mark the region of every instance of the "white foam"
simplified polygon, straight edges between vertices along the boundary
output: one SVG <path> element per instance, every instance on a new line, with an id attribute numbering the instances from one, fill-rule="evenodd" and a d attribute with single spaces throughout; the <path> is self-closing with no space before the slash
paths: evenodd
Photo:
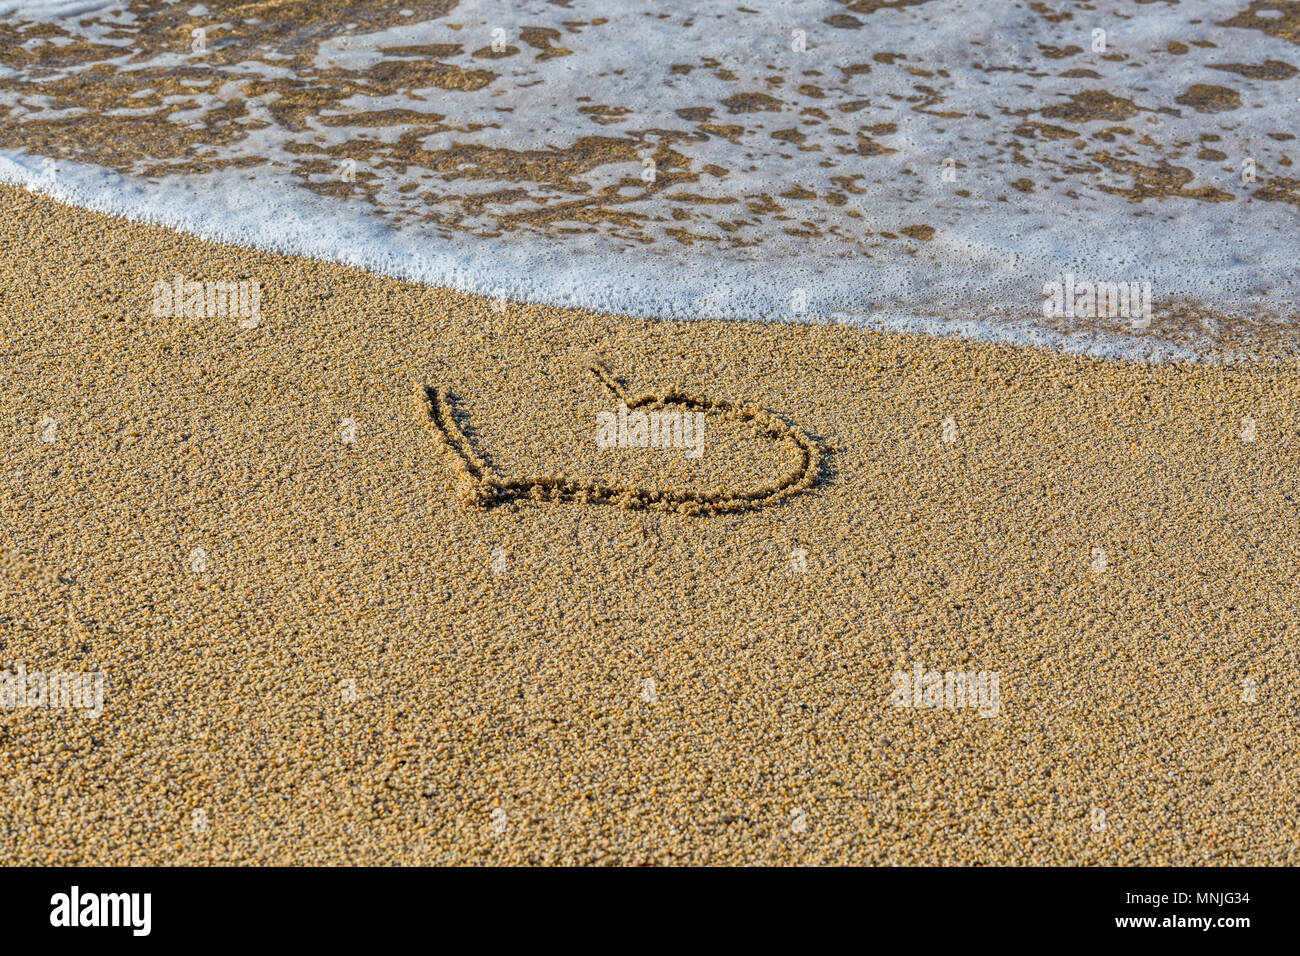
<path id="1" fill-rule="evenodd" d="M 584 136 L 640 137 L 649 152 L 664 143 L 687 158 L 692 175 L 713 166 L 726 170 L 616 207 L 639 218 L 630 228 L 605 222 L 566 233 L 550 222 L 502 230 L 510 215 L 574 198 L 547 181 L 487 175 L 467 151 L 465 165 L 439 172 L 384 163 L 374 204 L 317 194 L 286 175 L 309 145 L 324 150 L 359 136 L 390 144 L 411 127 L 268 126 L 208 152 L 220 159 L 257 159 L 258 168 L 141 179 L 66 160 L 51 168 L 23 150 L 0 151 L 0 178 L 79 205 L 240 245 L 314 256 L 418 281 L 514 299 L 676 319 L 708 317 L 857 325 L 1036 345 L 1106 357 L 1187 358 L 1207 343 L 1092 326 L 1064 334 L 1040 321 L 1044 283 L 1068 272 L 1104 281 L 1149 281 L 1157 299 L 1192 299 L 1228 313 L 1247 314 L 1293 310 L 1295 206 L 1253 198 L 1258 186 L 1233 181 L 1244 156 L 1259 164 L 1261 179 L 1287 175 L 1285 142 L 1269 136 L 1297 126 L 1295 85 L 1209 70 L 1209 64 L 1294 60 L 1293 45 L 1260 32 L 1215 25 L 1232 12 L 1209 0 L 1167 9 L 1113 2 L 1054 23 L 1026 9 L 948 0 L 858 15 L 864 30 L 835 29 L 826 22 L 847 8 L 829 0 L 798 0 L 754 16 L 723 2 L 696 2 L 695 13 L 660 16 L 657 4 L 630 2 L 598 11 L 611 22 L 574 31 L 561 26 L 580 14 L 533 0 L 510 7 L 466 2 L 446 18 L 322 39 L 314 56 L 317 68 L 363 71 L 385 59 L 384 47 L 457 42 L 467 49 L 447 62 L 500 75 L 481 89 L 350 96 L 337 111 L 399 109 L 445 114 L 448 129 L 422 138 L 425 150 L 562 151 Z M 1153 168 L 1167 161 L 1193 171 L 1187 189 L 1214 187 L 1232 195 L 1227 203 L 1149 196 L 1138 204 L 1100 187 L 1129 188 L 1133 177 L 1097 165 L 1100 151 Z M 266 55 L 223 68 L 220 91 L 170 108 L 174 122 L 195 122 L 239 94 L 247 78 L 290 76 Z M 516 47 L 525 27 L 555 26 L 570 56 L 475 60 L 469 53 L 501 32 Z M 1045 119 L 1041 111 L 1094 88 L 1134 100 L 1141 112 L 1115 121 Z M 1211 115 L 1169 105 L 1193 83 L 1220 84 L 1241 92 L 1241 108 Z M 589 195 L 638 177 L 640 161 L 609 161 L 574 173 Z M 1059 139 L 1012 140 L 1008 132 L 1025 120 L 1073 127 L 1090 140 L 1084 150 Z M 738 145 L 677 116 L 677 109 L 710 106 L 714 123 L 743 125 Z M 721 103 L 737 93 L 771 93 L 778 108 L 730 115 Z M 892 153 L 860 154 L 852 148 L 863 129 L 892 122 L 898 131 L 870 135 Z M 959 119 L 914 111 L 920 86 L 942 93 L 932 110 L 965 114 Z M 168 52 L 121 68 L 194 65 L 185 52 Z M 1227 161 L 1196 156 L 1199 137 L 1212 130 Z M 628 112 L 596 125 L 578 106 L 612 105 Z M 786 216 L 749 212 L 759 195 L 776 196 Z M 1170 41 L 1214 43 L 1181 58 L 1162 53 Z M 1110 58 L 1087 52 L 1097 24 L 1105 25 Z M 467 207 L 465 197 L 507 190 L 526 195 Z M 914 224 L 934 227 L 933 241 L 910 240 L 899 231 Z M 1092 134 L 1123 124 L 1136 130 L 1108 144 Z M 1039 50 L 1074 44 L 1086 52 L 1055 60 Z M 1100 79 L 1060 78 L 1067 67 L 1094 69 Z M 719 204 L 684 205 L 679 192 L 697 193 Z M 679 227 L 706 237 L 687 246 L 673 236 Z M 840 67 L 869 62 L 870 73 L 845 76 Z M 805 135 L 801 144 L 771 136 L 789 128 Z M 808 51 L 791 49 L 795 29 L 806 33 Z M 875 51 L 902 55 L 894 64 L 871 59 Z M 1032 181 L 1032 193 L 1010 187 L 1020 176 Z M 780 198 L 797 187 L 816 199 Z M 845 175 L 855 175 L 858 194 L 844 188 Z M 794 92 L 804 82 L 820 93 Z"/>
<path id="2" fill-rule="evenodd" d="M 123 6 L 125 0 L 0 0 L 0 15 L 20 20 L 42 22 L 97 13 Z"/>

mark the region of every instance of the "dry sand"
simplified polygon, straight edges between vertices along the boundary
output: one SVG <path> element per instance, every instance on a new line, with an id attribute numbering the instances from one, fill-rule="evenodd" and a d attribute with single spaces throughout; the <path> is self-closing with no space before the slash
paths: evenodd
<path id="1" fill-rule="evenodd" d="M 489 301 L 296 258 L 237 250 L 59 205 L 4 187 L 0 200 L 0 666 L 105 673 L 101 717 L 44 708 L 0 708 L 0 807 L 6 863 L 1297 863 L 1297 450 L 1300 383 L 1288 364 L 1139 367 L 1019 349 L 816 327 L 707 322 L 675 324 Z M 422 388 L 449 388 L 467 435 L 503 475 L 736 492 L 788 470 L 790 450 L 711 414 L 705 454 L 595 448 L 595 415 L 613 401 L 585 369 L 602 360 L 635 393 L 673 386 L 703 400 L 756 404 L 808 436 L 822 455 L 816 485 L 753 511 L 696 516 L 570 500 L 520 501 L 482 510 L 461 500 L 456 458 L 439 447 Z M 262 322 L 151 316 L 151 286 L 178 273 L 199 280 L 252 278 L 263 282 Z M 891 706 L 892 672 L 928 669 L 996 672 L 1001 711 Z"/>

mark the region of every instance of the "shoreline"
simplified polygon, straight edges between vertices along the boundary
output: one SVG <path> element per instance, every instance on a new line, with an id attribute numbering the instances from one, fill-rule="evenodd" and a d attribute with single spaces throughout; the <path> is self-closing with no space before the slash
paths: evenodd
<path id="1" fill-rule="evenodd" d="M 943 311 L 843 303 L 835 310 L 817 306 L 815 295 L 801 315 L 787 312 L 785 298 L 768 294 L 736 311 L 730 303 L 728 290 L 750 289 L 763 269 L 762 263 L 731 264 L 730 281 L 720 288 L 715 277 L 689 278 L 694 270 L 663 260 L 644 260 L 618 281 L 591 290 L 591 274 L 603 260 L 580 253 L 578 268 L 548 252 L 539 267 L 536 248 L 478 238 L 462 244 L 431 245 L 426 235 L 403 239 L 380 219 L 358 214 L 337 197 L 314 195 L 279 208 L 274 190 L 258 198 L 230 189 L 217 209 L 192 208 L 188 215 L 177 212 L 193 205 L 184 185 L 146 185 L 110 170 L 60 159 L 57 180 L 23 162 L 22 150 L 0 150 L 0 187 L 21 189 L 70 207 L 195 236 L 202 241 L 274 255 L 305 258 L 372 272 L 399 281 L 485 298 L 620 315 L 648 321 L 707 321 L 835 327 L 1050 350 L 1097 359 L 1140 362 L 1294 360 L 1300 353 L 1300 339 L 1267 296 L 1233 309 L 1185 297 L 1157 296 L 1154 318 L 1145 330 L 1130 329 L 1128 318 L 1096 315 L 1076 328 L 1046 326 L 1039 282 L 1026 280 L 1023 301 L 991 303 L 976 313 L 956 304 Z M 260 232 L 270 207 L 283 217 L 274 240 Z M 818 284 L 818 277 L 792 271 L 782 289 Z M 345 243 L 331 231 L 344 219 L 350 232 Z M 1045 263 L 1039 263 L 1042 278 L 1061 282 L 1067 274 L 1051 275 Z M 49 160 L 31 153 L 30 164 Z M 755 318 L 760 314 L 781 315 L 779 319 Z"/>

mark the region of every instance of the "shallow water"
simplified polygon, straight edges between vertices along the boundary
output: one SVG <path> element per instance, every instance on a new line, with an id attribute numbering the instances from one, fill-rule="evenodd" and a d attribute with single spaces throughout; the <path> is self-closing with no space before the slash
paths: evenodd
<path id="1" fill-rule="evenodd" d="M 1016 3 L 945 0 L 790 0 L 778 4 L 607 2 L 249 3 L 0 2 L 0 177 L 90 206 L 241 244 L 303 253 L 487 294 L 646 315 L 826 321 L 1032 343 L 1105 355 L 1176 357 L 1246 349 L 1293 334 L 1299 174 L 1294 166 L 1300 2 Z M 1075 315 L 1045 316 L 1044 303 L 1055 281 L 1149 284 L 1152 312 L 1109 315 L 1080 299 Z"/>

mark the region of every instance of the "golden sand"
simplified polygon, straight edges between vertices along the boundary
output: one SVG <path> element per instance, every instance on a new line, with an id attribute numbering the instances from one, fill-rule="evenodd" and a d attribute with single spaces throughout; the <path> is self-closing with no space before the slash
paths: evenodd
<path id="1" fill-rule="evenodd" d="M 104 674 L 101 717 L 47 707 L 0 707 L 0 812 L 7 862 L 103 863 L 1297 863 L 1297 618 L 1299 381 L 1288 364 L 1145 366 L 841 328 L 659 322 L 491 301 L 296 258 L 239 250 L 71 208 L 0 188 L 0 667 Z M 817 449 L 816 482 L 750 510 L 698 516 L 561 493 L 477 508 L 460 497 L 464 461 L 441 446 L 425 390 L 445 390 L 456 427 L 499 475 L 523 479 L 729 497 L 779 481 L 800 454 L 742 417 L 710 412 L 702 458 L 673 449 L 597 449 L 594 420 L 617 401 L 587 370 L 601 362 L 632 395 L 687 396 L 716 410 L 754 408 Z M 253 279 L 263 283 L 261 322 L 151 315 L 152 284 L 179 274 L 202 281 Z M 892 674 L 983 670 L 1001 679 L 997 717 L 968 708 L 894 706 Z"/>

